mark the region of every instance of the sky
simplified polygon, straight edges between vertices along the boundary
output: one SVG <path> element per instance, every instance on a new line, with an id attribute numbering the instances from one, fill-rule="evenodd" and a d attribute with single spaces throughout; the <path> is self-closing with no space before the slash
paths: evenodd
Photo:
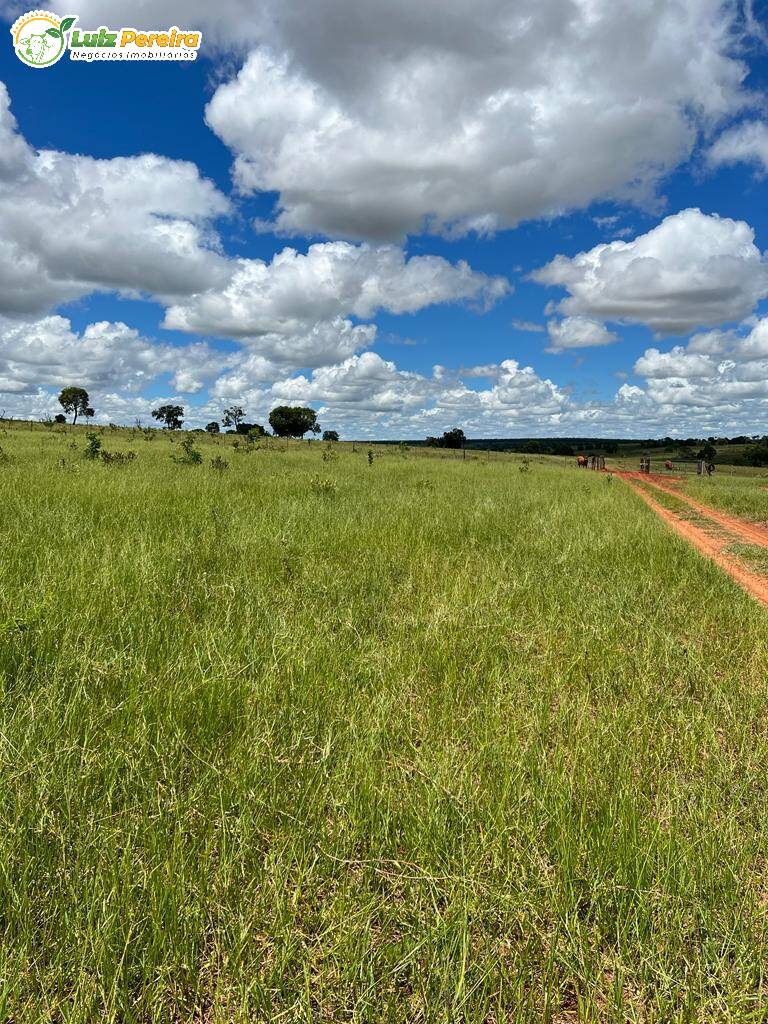
<path id="1" fill-rule="evenodd" d="M 197 61 L 83 62 L 64 56 L 50 67 L 32 68 L 16 57 L 10 27 L 27 7 L 0 2 L 0 366 L 0 414 L 25 418 L 55 415 L 62 386 L 85 386 L 99 422 L 151 424 L 151 410 L 168 401 L 185 407 L 185 427 L 204 426 L 234 403 L 245 407 L 247 421 L 265 423 L 276 404 L 311 405 L 323 426 L 347 438 L 418 438 L 460 426 L 469 437 L 570 436 L 648 437 L 768 434 L 768 0 L 472 0 L 259 0 L 52 3 L 48 10 L 84 29 L 131 27 L 162 31 L 173 25 L 203 33 Z"/>

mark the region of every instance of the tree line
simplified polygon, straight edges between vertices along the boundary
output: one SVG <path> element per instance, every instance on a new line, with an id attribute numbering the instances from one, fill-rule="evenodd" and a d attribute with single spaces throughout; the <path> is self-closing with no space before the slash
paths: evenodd
<path id="1" fill-rule="evenodd" d="M 315 410 L 308 407 L 288 406 L 277 406 L 270 412 L 268 421 L 274 435 L 283 438 L 301 438 L 307 433 L 318 434 L 322 432 Z M 65 413 L 72 415 L 72 422 L 75 426 L 80 415 L 90 420 L 95 414 L 87 390 L 81 387 L 69 386 L 61 390 L 58 400 L 64 412 L 55 416 L 55 422 L 66 423 Z M 266 436 L 267 432 L 262 424 L 245 422 L 246 412 L 240 405 L 232 405 L 223 411 L 221 424 L 234 433 L 253 436 Z M 185 410 L 182 405 L 167 403 L 153 409 L 151 415 L 167 430 L 179 430 L 183 426 Z M 323 441 L 339 441 L 339 435 L 336 430 L 324 430 L 322 434 Z M 219 421 L 210 421 L 204 429 L 210 434 L 217 434 L 221 431 Z"/>

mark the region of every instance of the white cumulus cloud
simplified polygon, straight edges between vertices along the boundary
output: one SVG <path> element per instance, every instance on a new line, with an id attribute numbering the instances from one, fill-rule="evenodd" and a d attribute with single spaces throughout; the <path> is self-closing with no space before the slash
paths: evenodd
<path id="1" fill-rule="evenodd" d="M 209 220 L 228 211 L 228 201 L 210 182 L 202 178 L 194 165 L 149 154 L 106 160 L 51 151 L 35 151 L 19 136 L 4 84 L 0 86 L 0 314 L 33 315 L 48 311 L 52 306 L 100 290 L 139 291 L 157 294 L 186 294 L 221 279 L 227 262 L 216 252 L 216 240 L 210 231 Z"/>
<path id="2" fill-rule="evenodd" d="M 235 177 L 242 189 L 279 193 L 276 229 L 293 234 L 320 232 L 330 236 L 395 239 L 424 229 L 452 234 L 486 232 L 589 203 L 597 197 L 649 198 L 658 179 L 690 154 L 701 128 L 709 128 L 744 105 L 744 67 L 735 57 L 735 5 L 717 0 L 679 0 L 642 6 L 628 0 L 481 0 L 359 1 L 351 15 L 348 0 L 264 0 L 258 43 L 235 78 L 219 86 L 207 109 L 208 122 L 236 155 Z"/>
<path id="3" fill-rule="evenodd" d="M 273 332 L 295 332 L 304 325 L 347 315 L 368 319 L 383 309 L 394 314 L 411 313 L 436 303 L 474 301 L 486 307 L 505 296 L 511 290 L 506 278 L 475 273 L 463 260 L 454 265 L 438 256 L 413 256 L 408 260 L 400 247 L 358 245 L 337 241 L 311 245 L 305 254 L 286 247 L 269 262 L 254 259 L 236 261 L 225 286 L 204 290 L 168 308 L 164 325 L 181 330 L 238 337 L 245 337 Z"/>
<path id="4" fill-rule="evenodd" d="M 558 256 L 533 275 L 536 282 L 564 287 L 569 294 L 556 308 L 568 316 L 586 316 L 601 320 L 643 323 L 660 333 L 684 334 L 699 326 L 712 326 L 743 319 L 751 313 L 759 299 L 768 294 L 768 264 L 754 241 L 754 230 L 745 222 L 703 213 L 697 209 L 688 209 L 664 219 L 656 228 L 630 241 L 612 241 L 572 257 Z"/>
<path id="5" fill-rule="evenodd" d="M 768 169 L 768 125 L 761 121 L 749 121 L 736 126 L 720 135 L 711 148 L 708 154 L 708 161 L 713 166 L 727 165 L 741 162 L 755 164 L 762 170 Z"/>
<path id="6" fill-rule="evenodd" d="M 606 328 L 604 324 L 586 317 L 578 316 L 569 316 L 560 321 L 553 320 L 549 321 L 547 327 L 550 343 L 546 350 L 551 353 L 559 353 L 566 350 L 609 345 L 617 340 L 617 336 Z"/>
<path id="7" fill-rule="evenodd" d="M 87 325 L 81 334 L 73 330 L 67 317 L 53 315 L 31 322 L 0 319 L 0 393 L 33 394 L 42 386 L 55 389 L 75 383 L 100 393 L 111 388 L 137 393 L 162 374 L 170 375 L 173 386 L 181 392 L 194 393 L 216 377 L 231 359 L 202 342 L 182 347 L 152 342 L 124 323 L 102 321 Z"/>

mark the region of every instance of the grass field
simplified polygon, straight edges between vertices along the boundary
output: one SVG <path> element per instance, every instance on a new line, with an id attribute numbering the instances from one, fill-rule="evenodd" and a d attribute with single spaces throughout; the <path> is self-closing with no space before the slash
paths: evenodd
<path id="1" fill-rule="evenodd" d="M 104 432 L 103 447 L 138 452 L 125 466 L 83 459 L 84 433 L 12 430 L 1 433 L 0 750 L 0 1020 L 15 1024 L 320 1022 L 763 1021 L 768 1013 L 768 701 L 766 612 L 674 535 L 619 480 L 547 462 L 480 456 L 462 461 L 419 453 L 340 446 L 324 461 L 325 446 L 270 444 L 248 454 L 231 450 L 231 438 L 198 441 L 203 464 L 178 465 L 179 441 Z"/>

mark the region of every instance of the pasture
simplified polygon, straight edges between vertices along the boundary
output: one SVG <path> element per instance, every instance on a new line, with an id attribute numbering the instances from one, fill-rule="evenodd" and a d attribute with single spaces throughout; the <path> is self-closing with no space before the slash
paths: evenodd
<path id="1" fill-rule="evenodd" d="M 322 1022 L 669 1022 L 765 1020 L 768 886 L 768 700 L 766 611 L 668 529 L 622 481 L 550 460 L 474 454 L 465 460 L 425 451 L 275 442 L 234 451 L 231 437 L 194 437 L 202 463 L 180 463 L 180 436 L 106 430 L 103 448 L 137 453 L 133 460 L 86 459 L 85 429 L 0 431 L 0 817 L 0 1020 L 17 1024 Z"/>

